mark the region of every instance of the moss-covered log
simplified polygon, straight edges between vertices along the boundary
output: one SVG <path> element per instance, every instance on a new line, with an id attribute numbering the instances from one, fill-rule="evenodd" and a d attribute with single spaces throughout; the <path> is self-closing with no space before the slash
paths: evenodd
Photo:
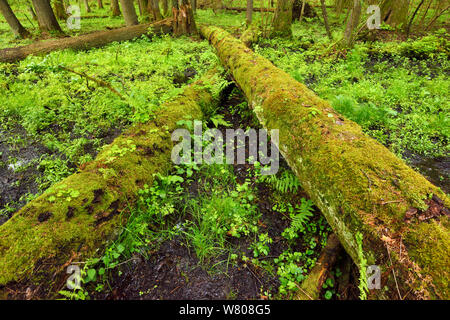
<path id="1" fill-rule="evenodd" d="M 14 62 L 24 59 L 29 55 L 35 55 L 46 54 L 53 51 L 66 49 L 70 48 L 76 50 L 90 49 L 91 48 L 100 47 L 115 41 L 122 41 L 131 40 L 148 32 L 161 33 L 169 33 L 172 29 L 172 19 L 166 19 L 150 24 L 145 24 L 104 31 L 100 31 L 75 37 L 71 37 L 37 42 L 29 45 L 18 47 L 4 49 L 0 50 L 0 62 Z"/>
<path id="2" fill-rule="evenodd" d="M 87 164 L 76 173 L 49 188 L 46 192 L 26 205 L 4 224 L 0 228 L 0 298 L 7 298 L 11 288 L 36 290 L 36 297 L 50 297 L 65 284 L 67 266 L 73 261 L 83 261 L 116 236 L 118 228 L 126 222 L 128 214 L 127 207 L 133 204 L 137 192 L 145 184 L 152 184 L 154 173 L 164 173 L 171 165 L 171 153 L 172 147 L 171 134 L 176 127 L 177 121 L 188 118 L 201 119 L 203 114 L 201 109 L 210 106 L 214 101 L 209 89 L 218 76 L 212 73 L 185 90 L 182 94 L 172 101 L 164 104 L 155 114 L 152 121 L 132 127 L 115 139 L 113 143 L 103 148 L 94 161 Z"/>
<path id="3" fill-rule="evenodd" d="M 381 144 L 365 135 L 357 124 L 340 115 L 325 101 L 264 58 L 254 53 L 241 42 L 219 28 L 202 25 L 200 31 L 216 49 L 220 58 L 244 93 L 251 107 L 265 129 L 279 129 L 279 149 L 301 181 L 303 187 L 323 213 L 345 249 L 365 273 L 364 265 L 377 265 L 382 269 L 381 290 L 371 290 L 369 298 L 417 299 L 450 298 L 449 289 L 450 249 L 449 224 L 449 199 L 445 193 L 409 167 Z"/>

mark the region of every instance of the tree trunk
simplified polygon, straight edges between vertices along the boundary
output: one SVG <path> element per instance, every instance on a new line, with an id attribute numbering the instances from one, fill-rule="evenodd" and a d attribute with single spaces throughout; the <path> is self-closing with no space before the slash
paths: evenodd
<path id="1" fill-rule="evenodd" d="M 97 0 L 98 7 L 99 9 L 103 9 L 104 8 L 102 0 Z"/>
<path id="2" fill-rule="evenodd" d="M 90 6 L 88 0 L 84 0 L 84 4 L 86 9 L 86 12 L 89 13 L 91 12 Z"/>
<path id="3" fill-rule="evenodd" d="M 148 10 L 152 17 L 154 21 L 158 21 L 162 19 L 162 17 L 159 6 L 159 0 L 149 0 L 148 3 Z"/>
<path id="4" fill-rule="evenodd" d="M 137 25 L 138 23 L 138 19 L 134 5 L 133 0 L 120 0 L 120 2 L 123 13 L 124 18 L 127 26 Z"/>
<path id="5" fill-rule="evenodd" d="M 296 296 L 296 300 L 319 300 L 323 285 L 327 279 L 338 257 L 342 250 L 342 248 L 338 238 L 333 232 L 328 238 L 326 246 L 323 249 L 318 260 L 312 270 L 308 274 L 307 278 L 301 283 L 300 288 Z"/>
<path id="6" fill-rule="evenodd" d="M 156 23 L 139 25 L 104 31 L 100 31 L 75 37 L 58 39 L 54 40 L 38 42 L 25 46 L 0 50 L 0 62 L 13 62 L 24 59 L 29 55 L 35 55 L 46 54 L 53 51 L 70 48 L 74 50 L 85 50 L 90 48 L 99 47 L 115 41 L 124 41 L 133 39 L 147 33 L 150 27 L 155 34 L 168 33 L 172 32 L 172 19 L 166 19 Z"/>
<path id="7" fill-rule="evenodd" d="M 32 6 L 28 6 L 27 9 L 31 16 L 33 20 L 37 21 L 37 17 L 34 10 Z"/>
<path id="8" fill-rule="evenodd" d="M 246 15 L 246 22 L 247 26 L 250 26 L 252 22 L 253 10 L 253 0 L 247 0 Z"/>
<path id="9" fill-rule="evenodd" d="M 346 26 L 345 35 L 344 35 L 347 47 L 351 47 L 353 45 L 354 39 L 354 34 L 355 30 L 357 27 L 360 20 L 361 14 L 361 4 L 360 0 L 354 0 L 354 3 L 352 11 Z"/>
<path id="10" fill-rule="evenodd" d="M 162 0 L 162 8 L 163 12 L 162 13 L 165 18 L 168 14 L 169 13 L 168 0 Z"/>
<path id="11" fill-rule="evenodd" d="M 424 0 L 421 0 L 421 1 L 416 9 L 413 14 L 406 28 L 406 37 L 408 38 L 410 33 L 411 27 L 415 18 L 417 14 L 424 2 Z"/>
<path id="12" fill-rule="evenodd" d="M 188 0 L 180 0 L 180 7 L 177 0 L 172 0 L 173 25 L 174 35 L 176 36 L 184 34 L 193 34 L 197 33 L 197 31 L 193 13 L 191 6 Z"/>
<path id="13" fill-rule="evenodd" d="M 322 13 L 326 30 L 328 36 L 331 41 L 333 40 L 333 39 L 330 28 L 328 20 L 327 12 L 326 7 L 325 0 L 321 0 L 321 5 Z"/>
<path id="14" fill-rule="evenodd" d="M 42 295 L 33 298 L 54 298 L 63 287 L 67 278 L 66 267 L 73 263 L 84 261 L 95 254 L 98 249 L 103 250 L 108 242 L 117 236 L 117 230 L 126 223 L 129 213 L 127 209 L 135 201 L 139 190 L 146 184 L 152 185 L 154 173 L 165 174 L 171 166 L 171 153 L 173 146 L 170 134 L 178 127 L 177 122 L 184 119 L 188 116 L 194 119 L 202 119 L 202 106 L 213 105 L 214 101 L 209 88 L 217 76 L 210 74 L 185 89 L 180 96 L 167 103 L 158 111 L 153 120 L 145 124 L 139 124 L 129 129 L 101 151 L 96 158 L 77 173 L 52 186 L 43 194 L 26 205 L 0 228 L 0 298 L 17 298 L 4 286 L 29 287 L 33 293 L 38 286 Z M 103 174 L 105 168 L 116 173 L 108 177 Z M 119 156 L 115 153 L 118 149 L 127 154 Z M 17 290 L 20 299 L 21 290 Z M 160 131 L 165 126 L 167 131 Z"/>
<path id="15" fill-rule="evenodd" d="M 49 32 L 50 33 L 52 32 L 61 34 L 62 32 L 57 20 L 52 9 L 50 5 L 50 0 L 32 0 L 33 5 L 38 19 L 39 29 L 40 27 L 41 32 L 45 33 Z"/>
<path id="16" fill-rule="evenodd" d="M 274 37 L 292 37 L 292 31 L 291 27 L 292 21 L 292 12 L 293 0 L 278 0 L 277 5 L 273 19 L 273 25 L 272 23 L 273 28 L 271 36 Z"/>
<path id="17" fill-rule="evenodd" d="M 118 0 L 111 0 L 111 6 L 112 16 L 120 16 L 121 14 L 121 13 Z"/>
<path id="18" fill-rule="evenodd" d="M 0 0 L 0 11 L 6 20 L 12 31 L 15 35 L 17 37 L 22 38 L 26 38 L 31 36 L 30 34 L 23 26 L 17 18 L 11 8 L 7 1 L 8 0 Z"/>
<path id="19" fill-rule="evenodd" d="M 338 114 L 327 101 L 322 100 L 316 94 L 265 59 L 255 54 L 240 41 L 221 29 L 200 25 L 200 32 L 216 48 L 219 58 L 243 92 L 261 124 L 268 132 L 275 129 L 279 130 L 279 150 L 301 182 L 303 188 L 325 217 L 347 252 L 360 268 L 361 274 L 365 275 L 367 266 L 375 265 L 380 267 L 382 287 L 386 286 L 388 290 L 370 290 L 370 298 L 415 299 L 450 299 L 448 282 L 450 259 L 450 200 L 444 192 L 409 167 L 381 144 L 365 135 L 357 124 Z"/>
<path id="20" fill-rule="evenodd" d="M 63 0 L 55 0 L 53 3 L 55 14 L 56 18 L 60 20 L 66 20 L 68 16 L 64 7 Z"/>

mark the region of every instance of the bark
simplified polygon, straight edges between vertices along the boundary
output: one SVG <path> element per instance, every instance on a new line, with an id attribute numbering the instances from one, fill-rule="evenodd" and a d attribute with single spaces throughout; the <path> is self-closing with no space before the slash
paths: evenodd
<path id="1" fill-rule="evenodd" d="M 408 13 L 410 0 L 383 0 L 380 6 L 382 18 L 382 21 L 394 27 L 404 25 L 402 26 L 406 26 L 407 21 L 408 17 Z"/>
<path id="2" fill-rule="evenodd" d="M 84 5 L 86 9 L 86 12 L 89 13 L 91 12 L 90 6 L 88 0 L 84 0 Z"/>
<path id="3" fill-rule="evenodd" d="M 322 251 L 318 260 L 313 268 L 309 273 L 306 279 L 301 284 L 295 300 L 318 300 L 324 283 L 328 277 L 332 269 L 336 262 L 336 260 L 340 253 L 342 248 L 338 238 L 333 232 L 328 238 L 326 247 Z"/>
<path id="4" fill-rule="evenodd" d="M 68 16 L 64 7 L 63 0 L 55 0 L 53 3 L 56 18 L 60 20 L 66 20 Z"/>
<path id="5" fill-rule="evenodd" d="M 183 34 L 193 34 L 197 33 L 197 30 L 192 9 L 190 4 L 188 0 L 180 0 L 180 6 L 178 6 L 178 2 L 175 0 L 172 3 L 173 27 L 173 32 L 176 37 Z"/>
<path id="6" fill-rule="evenodd" d="M 152 17 L 154 21 L 158 21 L 162 19 L 162 16 L 160 11 L 159 2 L 158 0 L 149 0 L 148 3 L 148 10 Z"/>
<path id="7" fill-rule="evenodd" d="M 271 36 L 274 37 L 292 37 L 292 31 L 291 27 L 292 21 L 292 12 L 293 0 L 278 0 L 277 5 L 274 16 L 272 26 L 273 28 Z"/>
<path id="8" fill-rule="evenodd" d="M 353 45 L 355 29 L 356 29 L 360 20 L 361 14 L 361 1 L 359 0 L 354 0 L 354 3 L 352 11 L 349 19 L 347 23 L 344 37 L 346 42 L 346 44 L 349 48 Z"/>
<path id="9" fill-rule="evenodd" d="M 125 22 L 127 26 L 131 26 L 139 24 L 138 23 L 138 19 L 134 5 L 133 0 L 120 0 L 120 2 Z"/>
<path id="10" fill-rule="evenodd" d="M 328 37 L 332 42 L 333 39 L 330 28 L 328 20 L 328 17 L 326 7 L 325 0 L 321 0 L 321 5 L 322 13 L 326 30 Z"/>
<path id="11" fill-rule="evenodd" d="M 164 174 L 171 166 L 171 153 L 173 146 L 170 135 L 177 127 L 177 122 L 189 116 L 195 119 L 202 119 L 202 107 L 213 105 L 214 101 L 210 89 L 217 76 L 211 73 L 193 85 L 186 88 L 182 94 L 160 108 L 152 121 L 132 127 L 122 134 L 100 152 L 94 161 L 89 163 L 77 173 L 52 186 L 42 195 L 29 203 L 4 224 L 0 228 L 0 298 L 18 298 L 11 291 L 16 291 L 19 297 L 23 288 L 29 288 L 31 298 L 54 298 L 59 290 L 63 288 L 67 278 L 66 267 L 74 262 L 84 261 L 106 246 L 108 242 L 116 237 L 118 229 L 125 224 L 129 215 L 129 207 L 135 202 L 138 192 L 145 184 L 152 185 L 154 173 Z M 108 176 L 104 175 L 105 170 L 114 173 Z M 166 126 L 168 130 L 160 130 Z M 121 150 L 120 156 L 116 151 Z"/>
<path id="12" fill-rule="evenodd" d="M 120 16 L 121 14 L 121 13 L 118 0 L 111 0 L 111 6 L 112 16 Z"/>
<path id="13" fill-rule="evenodd" d="M 0 0 L 0 11 L 6 20 L 12 31 L 15 35 L 17 37 L 22 38 L 26 38 L 31 36 L 30 34 L 23 26 L 17 18 L 11 8 L 7 1 L 8 0 Z"/>
<path id="14" fill-rule="evenodd" d="M 250 26 L 252 22 L 253 8 L 253 0 L 247 0 L 246 15 L 246 22 L 247 26 Z"/>
<path id="15" fill-rule="evenodd" d="M 265 59 L 255 54 L 240 41 L 221 29 L 200 25 L 200 32 L 216 49 L 221 62 L 228 70 L 247 98 L 248 103 L 266 130 L 279 129 L 279 150 L 301 182 L 304 189 L 325 217 L 347 252 L 365 275 L 365 266 L 376 265 L 381 269 L 383 287 L 387 286 L 389 290 L 370 290 L 371 298 L 388 298 L 399 299 L 398 291 L 403 299 L 450 299 L 449 284 L 450 240 L 448 236 L 450 224 L 450 200 L 445 193 L 408 166 L 381 144 L 365 135 L 357 124 L 336 113 L 328 102 L 321 99 L 316 94 Z"/>
<path id="16" fill-rule="evenodd" d="M 103 9 L 104 8 L 102 0 L 97 0 L 97 4 L 99 9 Z"/>
<path id="17" fill-rule="evenodd" d="M 30 14 L 31 15 L 33 20 L 37 21 L 37 17 L 34 10 L 32 6 L 28 6 L 27 9 Z"/>
<path id="18" fill-rule="evenodd" d="M 41 32 L 45 33 L 50 32 L 62 34 L 62 31 L 55 16 L 53 11 L 50 5 L 50 0 L 32 0 L 33 5 L 37 15 L 39 27 Z"/>
<path id="19" fill-rule="evenodd" d="M 407 27 L 406 28 L 406 35 L 408 39 L 410 32 L 412 24 L 417 14 L 424 2 L 424 0 L 421 0 L 421 1 L 416 9 L 413 14 L 409 22 Z"/>
<path id="20" fill-rule="evenodd" d="M 53 40 L 37 42 L 26 46 L 11 48 L 0 50 L 0 62 L 13 62 L 24 59 L 29 55 L 39 55 L 46 54 L 55 50 L 61 50 L 69 48 L 76 50 L 83 50 L 102 46 L 115 41 L 124 41 L 133 39 L 147 33 L 150 27 L 155 34 L 172 32 L 172 23 L 171 19 L 167 19 L 151 24 L 144 24 L 135 26 L 119 28 L 112 30 L 95 32 L 88 34 L 70 38 L 65 38 Z"/>

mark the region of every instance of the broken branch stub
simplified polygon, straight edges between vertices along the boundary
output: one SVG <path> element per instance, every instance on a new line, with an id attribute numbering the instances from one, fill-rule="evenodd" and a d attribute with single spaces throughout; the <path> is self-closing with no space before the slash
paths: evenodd
<path id="1" fill-rule="evenodd" d="M 313 92 L 264 58 L 254 53 L 241 42 L 220 28 L 201 25 L 200 32 L 216 49 L 220 59 L 244 93 L 251 107 L 266 130 L 278 129 L 280 138 L 279 149 L 300 180 L 304 189 L 324 215 L 346 250 L 365 275 L 367 266 L 376 265 L 380 267 L 382 276 L 380 290 L 371 290 L 369 298 L 416 299 L 449 299 L 450 240 L 449 235 L 449 199 L 445 193 L 409 167 L 381 144 L 365 135 L 357 124 L 338 114 L 327 101 L 320 98 Z M 362 234 L 362 243 L 358 239 Z"/>

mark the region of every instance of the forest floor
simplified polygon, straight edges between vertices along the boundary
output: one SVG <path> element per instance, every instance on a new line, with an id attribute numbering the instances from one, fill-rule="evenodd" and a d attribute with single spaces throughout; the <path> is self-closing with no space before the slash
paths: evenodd
<path id="1" fill-rule="evenodd" d="M 96 299 L 213 299 L 224 298 L 262 299 L 289 298 L 295 294 L 298 285 L 313 266 L 330 232 L 329 226 L 301 189 L 301 184 L 283 161 L 275 179 L 263 179 L 253 165 L 176 166 L 171 173 L 141 191 L 141 199 L 131 211 L 133 217 L 103 255 L 85 263 L 86 292 L 79 293 L 78 299 L 87 294 Z M 75 172 L 83 164 L 93 159 L 103 145 L 110 143 L 124 129 L 135 123 L 148 121 L 151 111 L 180 93 L 184 87 L 213 67 L 222 68 L 214 52 L 207 42 L 196 37 L 173 38 L 167 35 L 145 37 L 121 43 L 113 43 L 103 48 L 76 52 L 69 50 L 54 52 L 44 57 L 31 57 L 13 64 L 0 63 L 0 225 L 6 222 L 18 209 L 41 193 L 52 184 Z M 450 193 L 449 118 L 449 37 L 444 28 L 408 41 L 359 41 L 351 51 L 337 53 L 329 49 L 330 43 L 319 20 L 306 18 L 302 24 L 294 22 L 292 39 L 262 39 L 251 48 L 329 101 L 337 111 L 361 125 L 366 133 L 379 141 L 446 192 Z M 224 130 L 229 124 L 233 128 L 259 127 L 239 90 L 232 85 L 230 79 L 224 79 L 216 88 L 226 87 L 220 106 L 209 125 Z M 343 254 L 322 292 L 322 297 L 329 299 L 356 299 L 358 295 L 356 267 Z M 219 25 L 238 37 L 244 30 L 245 13 L 220 12 L 216 14 L 210 10 L 198 10 L 196 21 Z M 124 24 L 120 18 L 94 18 L 82 20 L 82 33 Z M 126 98 L 122 99 L 110 91 L 74 74 L 63 71 L 59 66 L 66 66 L 108 82 Z M 31 42 L 10 39 L 4 23 L 0 22 L 0 48 L 25 44 Z M 211 233 L 212 222 L 218 215 L 224 217 L 219 228 Z M 343 22 L 331 17 L 331 29 L 340 30 Z M 256 13 L 255 20 L 264 22 L 270 15 Z M 91 15 L 102 15 L 104 11 L 94 10 Z M 292 223 L 301 216 L 305 223 Z M 379 33 L 395 34 L 390 29 Z"/>

